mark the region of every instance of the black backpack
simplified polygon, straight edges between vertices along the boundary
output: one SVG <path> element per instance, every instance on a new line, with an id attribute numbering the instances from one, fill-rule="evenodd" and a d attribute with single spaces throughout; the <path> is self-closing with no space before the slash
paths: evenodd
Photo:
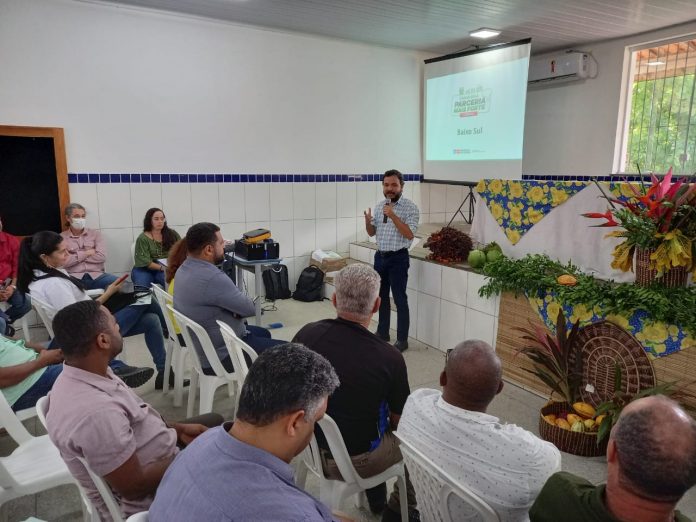
<path id="1" fill-rule="evenodd" d="M 288 269 L 286 265 L 281 264 L 276 267 L 273 266 L 263 272 L 262 276 L 265 289 L 265 296 L 267 300 L 274 301 L 278 299 L 287 299 L 291 297 L 291 293 L 289 287 Z"/>
<path id="2" fill-rule="evenodd" d="M 324 272 L 316 266 L 311 265 L 303 269 L 298 279 L 295 292 L 293 294 L 293 299 L 306 302 L 319 301 L 323 300 L 322 292 L 323 288 Z"/>

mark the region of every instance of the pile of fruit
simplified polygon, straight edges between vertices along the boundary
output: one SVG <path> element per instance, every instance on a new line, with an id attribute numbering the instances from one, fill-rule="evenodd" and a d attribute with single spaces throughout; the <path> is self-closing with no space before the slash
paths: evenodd
<path id="1" fill-rule="evenodd" d="M 582 402 L 577 402 L 572 405 L 573 412 L 563 412 L 556 414 L 549 414 L 543 416 L 546 422 L 563 429 L 575 432 L 596 432 L 606 416 L 602 415 L 596 416 L 595 409 L 592 405 Z"/>
<path id="2" fill-rule="evenodd" d="M 468 262 L 471 267 L 475 269 L 482 269 L 486 263 L 496 260 L 501 257 L 503 257 L 503 253 L 501 248 L 496 242 L 491 242 L 481 249 L 471 250 L 468 257 Z"/>
<path id="3" fill-rule="evenodd" d="M 471 238 L 466 234 L 452 227 L 443 227 L 442 229 L 430 235 L 424 245 L 425 248 L 429 248 L 431 251 L 427 258 L 443 263 L 451 263 L 464 261 L 469 254 L 473 245 Z"/>

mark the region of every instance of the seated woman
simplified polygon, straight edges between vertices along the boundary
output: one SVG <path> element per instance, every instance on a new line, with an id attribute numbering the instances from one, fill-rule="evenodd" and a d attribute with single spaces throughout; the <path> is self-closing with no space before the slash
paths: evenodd
<path id="1" fill-rule="evenodd" d="M 166 290 L 172 297 L 174 293 L 174 279 L 177 271 L 187 258 L 187 248 L 185 239 L 178 240 L 170 250 L 167 260 L 167 265 L 165 274 Z M 179 340 L 181 346 L 185 346 L 185 343 L 179 327 L 175 319 L 173 314 L 169 312 L 175 329 L 175 333 Z"/>
<path id="2" fill-rule="evenodd" d="M 19 244 L 19 239 L 3 230 L 2 220 L 0 218 L 0 302 L 4 302 L 8 306 L 4 311 L 0 311 L 0 335 L 14 336 L 15 332 L 11 323 L 23 316 L 31 310 L 31 302 L 23 292 L 17 290 L 17 271 Z"/>
<path id="3" fill-rule="evenodd" d="M 166 267 L 159 261 L 168 257 L 169 251 L 176 242 L 180 240 L 179 234 L 175 231 L 168 228 L 163 210 L 156 208 L 150 208 L 146 213 L 143 224 L 143 232 L 138 237 L 135 244 L 134 259 L 135 264 L 131 276 L 135 285 L 149 288 L 154 282 L 165 289 L 165 281 L 164 274 Z"/>
<path id="4" fill-rule="evenodd" d="M 105 289 L 116 280 L 117 276 L 105 272 L 106 250 L 104 241 L 99 230 L 86 228 L 86 209 L 78 203 L 70 203 L 64 210 L 68 228 L 61 233 L 65 241 L 69 255 L 64 267 L 69 275 L 81 280 L 86 290 L 99 289 Z"/>
<path id="5" fill-rule="evenodd" d="M 42 231 L 23 239 L 20 247 L 19 262 L 18 287 L 22 290 L 28 292 L 51 307 L 53 314 L 72 303 L 90 298 L 85 292 L 82 282 L 68 275 L 63 267 L 68 257 L 65 241 L 61 235 L 51 231 Z M 129 305 L 114 313 L 123 337 L 144 334 L 146 344 L 152 356 L 158 373 L 155 388 L 162 389 L 163 385 L 165 354 L 162 312 L 154 299 L 147 305 Z M 113 295 L 119 291 L 122 282 L 116 281 L 107 287 L 104 293 L 95 299 L 103 305 Z M 133 373 L 134 369 L 116 361 L 117 367 L 111 369 L 132 387 L 133 385 L 125 379 L 122 375 Z M 140 384 L 144 384 L 153 374 L 152 368 L 139 369 Z"/>

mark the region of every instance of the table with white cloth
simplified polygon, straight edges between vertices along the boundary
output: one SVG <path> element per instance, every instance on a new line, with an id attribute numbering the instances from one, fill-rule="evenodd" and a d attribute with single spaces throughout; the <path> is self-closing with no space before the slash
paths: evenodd
<path id="1" fill-rule="evenodd" d="M 634 275 L 611 268 L 612 252 L 615 246 L 621 242 L 621 238 L 604 238 L 611 229 L 593 226 L 598 224 L 598 220 L 585 218 L 582 214 L 590 212 L 606 212 L 609 204 L 596 184 L 591 182 L 566 182 L 531 180 L 482 180 L 477 189 L 475 214 L 470 234 L 475 241 L 485 244 L 495 241 L 509 258 L 521 258 L 529 254 L 544 254 L 563 263 L 571 262 L 585 272 L 600 278 L 624 282 L 634 281 Z M 503 219 L 500 212 L 509 214 L 517 201 L 524 201 L 528 194 L 535 194 L 542 190 L 550 203 L 543 212 L 535 211 L 531 227 L 522 234 L 504 229 L 500 224 Z M 608 196 L 615 197 L 621 189 L 618 183 L 600 185 Z M 491 204 L 492 199 L 484 197 L 483 191 L 498 191 L 498 207 Z M 563 186 L 572 187 L 573 193 L 563 195 L 560 191 Z M 491 206 L 497 211 L 498 219 L 491 213 Z M 523 208 L 521 212 L 523 219 L 527 216 Z M 551 205 L 552 198 L 556 198 L 556 205 Z M 509 191 L 515 192 L 514 197 Z"/>

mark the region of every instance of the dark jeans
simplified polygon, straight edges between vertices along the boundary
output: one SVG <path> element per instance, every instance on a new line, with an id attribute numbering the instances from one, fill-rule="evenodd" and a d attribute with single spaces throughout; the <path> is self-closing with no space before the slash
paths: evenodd
<path id="1" fill-rule="evenodd" d="M 131 274 L 131 279 L 134 285 L 150 288 L 152 283 L 156 283 L 164 289 L 166 290 L 165 281 L 165 272 L 158 270 L 153 270 L 143 267 L 133 267 Z"/>
<path id="2" fill-rule="evenodd" d="M 84 285 L 86 290 L 102 289 L 106 290 L 108 286 L 118 279 L 118 276 L 111 274 L 107 273 L 103 273 L 94 280 L 89 274 L 84 274 L 81 280 Z"/>
<path id="3" fill-rule="evenodd" d="M 379 295 L 381 299 L 377 332 L 381 337 L 388 337 L 390 326 L 390 288 L 397 308 L 397 341 L 407 341 L 410 324 L 410 318 L 406 291 L 408 276 L 408 270 L 410 265 L 408 251 L 405 249 L 393 254 L 376 252 L 374 260 L 374 267 L 381 277 L 381 282 Z"/>
<path id="4" fill-rule="evenodd" d="M 270 348 L 288 342 L 282 340 L 272 339 L 269 330 L 258 326 L 246 325 L 248 334 L 241 339 L 252 348 L 258 354 Z M 225 370 L 232 373 L 234 370 L 230 357 L 225 357 L 221 362 Z M 210 367 L 203 367 L 202 369 L 205 375 L 214 375 L 214 370 Z M 248 366 L 251 366 L 252 362 L 247 354 L 243 353 Z"/>
<path id="5" fill-rule="evenodd" d="M 164 341 L 164 320 L 161 309 L 153 297 L 150 305 L 130 305 L 116 312 L 114 316 L 120 328 L 121 336 L 126 337 L 140 334 L 144 334 L 147 347 L 151 354 L 158 372 L 164 371 L 165 360 L 166 356 Z"/>
<path id="6" fill-rule="evenodd" d="M 48 394 L 63 368 L 63 364 L 54 364 L 46 367 L 44 372 L 38 380 L 11 406 L 14 412 L 34 407 L 40 398 Z"/>
<path id="7" fill-rule="evenodd" d="M 19 319 L 31 310 L 31 302 L 29 297 L 21 292 L 16 288 L 11 297 L 7 301 L 9 308 L 3 311 L 0 311 L 0 334 L 5 334 L 7 328 L 7 324 Z"/>

